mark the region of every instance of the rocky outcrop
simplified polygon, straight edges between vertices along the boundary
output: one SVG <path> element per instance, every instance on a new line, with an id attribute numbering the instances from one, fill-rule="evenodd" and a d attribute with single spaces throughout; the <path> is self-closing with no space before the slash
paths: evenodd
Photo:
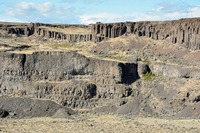
<path id="1" fill-rule="evenodd" d="M 7 35 L 0 34 L 0 36 L 8 36 L 14 34 L 18 36 L 31 36 L 33 35 L 39 38 L 53 39 L 60 40 L 64 40 L 67 42 L 82 42 L 89 41 L 100 42 L 109 38 L 113 38 L 132 33 L 139 36 L 143 36 L 157 40 L 167 40 L 172 43 L 177 43 L 189 49 L 196 50 L 200 49 L 200 18 L 192 18 L 190 19 L 182 19 L 174 21 L 152 22 L 147 21 L 141 22 L 132 22 L 110 23 L 103 23 L 97 22 L 96 24 L 92 24 L 88 26 L 84 25 L 63 25 L 35 23 L 25 24 L 8 24 L 6 23 L 0 24 L 0 29 L 6 31 Z M 68 28 L 72 27 L 90 29 L 91 33 L 68 33 Z M 63 29 L 61 30 L 53 30 L 52 28 Z"/>
<path id="2" fill-rule="evenodd" d="M 19 110 L 18 114 L 26 116 L 30 116 L 29 114 L 35 112 L 37 116 L 44 116 L 46 112 L 55 117 L 68 117 L 68 109 L 63 108 L 63 106 L 74 108 L 81 108 L 90 109 L 94 112 L 114 112 L 122 114 L 143 114 L 163 116 L 176 116 L 181 117 L 185 115 L 198 117 L 200 108 L 199 104 L 200 98 L 199 88 L 200 70 L 197 65 L 186 66 L 188 63 L 179 58 L 192 58 L 198 56 L 198 52 L 190 52 L 196 55 L 187 55 L 189 50 L 170 43 L 176 43 L 190 49 L 199 49 L 199 18 L 193 19 L 183 19 L 175 21 L 157 22 L 140 22 L 108 23 L 104 24 L 99 22 L 88 26 L 80 25 L 57 25 L 34 23 L 28 24 L 0 23 L 0 36 L 2 40 L 0 56 L 0 116 L 3 117 L 6 112 L 13 114 Z M 38 48 L 35 42 L 39 42 L 48 41 L 53 43 L 91 41 L 98 42 L 120 36 L 124 36 L 119 39 L 117 43 L 111 41 L 98 43 L 92 49 L 87 51 L 94 51 L 95 56 L 107 57 L 107 59 L 88 57 L 80 54 L 76 51 L 69 51 L 62 49 L 57 50 L 47 47 Z M 13 41 L 22 40 L 21 42 L 31 41 L 35 45 L 21 45 L 17 43 L 8 44 L 7 37 L 17 37 L 13 39 L 8 38 Z M 29 98 L 48 100 L 54 101 L 58 103 L 33 101 Z M 119 55 L 128 56 L 123 58 L 129 62 L 116 61 L 121 58 L 111 58 Z M 152 39 L 165 41 L 162 45 L 156 41 L 145 38 L 139 38 L 141 35 Z M 176 58 L 170 55 L 180 48 L 180 54 Z M 60 107 L 57 109 L 54 108 L 48 112 L 50 106 L 45 104 Z M 77 27 L 83 31 L 74 33 L 69 30 L 77 31 Z M 35 108 L 38 103 L 42 103 L 43 107 L 38 106 Z M 136 46 L 130 44 L 137 44 L 138 48 L 134 50 Z M 142 76 L 150 76 L 147 80 Z M 123 39 L 129 41 L 121 43 Z M 1 95 L 8 95 L 13 97 L 7 97 Z M 176 46 L 173 50 L 169 48 Z M 199 58 L 193 60 L 198 62 Z M 21 109 L 15 106 L 20 105 Z M 40 112 L 36 110 L 41 108 Z M 87 32 L 89 28 L 91 32 Z M 40 39 L 35 41 L 34 39 Z M 16 97 L 22 97 L 21 99 Z"/>
<path id="3" fill-rule="evenodd" d="M 1 70 L 0 75 L 0 95 L 27 96 L 33 98 L 49 99 L 57 102 L 62 105 L 73 108 L 92 108 L 98 106 L 97 100 L 102 99 L 118 99 L 135 95 L 135 93 L 130 85 L 143 76 L 147 72 L 152 71 L 155 75 L 160 75 L 164 77 L 175 78 L 182 78 L 199 79 L 200 70 L 192 68 L 157 62 L 151 64 L 150 66 L 140 61 L 136 63 L 123 63 L 115 61 L 101 60 L 102 59 L 91 58 L 81 55 L 76 52 L 48 51 L 34 52 L 31 54 L 26 54 L 14 53 L 7 51 L 9 52 L 1 52 L 0 63 Z"/>
<path id="4" fill-rule="evenodd" d="M 110 23 L 106 24 L 100 23 L 96 23 L 93 27 L 93 34 L 98 36 L 97 37 L 96 41 L 100 41 L 106 38 L 112 38 L 120 36 L 127 33 L 131 33 L 135 34 L 139 36 L 144 36 L 157 40 L 164 40 L 168 39 L 169 41 L 173 43 L 177 43 L 187 48 L 191 49 L 196 50 L 200 49 L 200 31 L 199 33 L 200 27 L 200 18 L 193 18 L 191 19 L 182 19 L 174 21 L 156 22 L 147 22 L 149 21 L 143 22 L 136 22 L 116 23 Z"/>
<path id="5" fill-rule="evenodd" d="M 98 42 L 99 42 L 108 38 L 113 38 L 118 37 L 126 33 L 127 31 L 127 24 L 125 23 L 112 23 L 104 24 L 99 22 L 91 26 L 91 30 L 95 40 L 93 41 Z"/>
<path id="6" fill-rule="evenodd" d="M 39 36 L 41 38 L 53 39 L 60 40 L 65 40 L 66 42 L 70 42 L 72 43 L 77 42 L 81 42 L 92 41 L 92 34 L 66 34 L 61 32 L 51 31 L 47 29 L 39 28 L 37 32 L 36 36 Z"/>
<path id="7" fill-rule="evenodd" d="M 165 77 L 174 78 L 185 78 L 200 79 L 200 69 L 198 68 L 190 67 L 186 67 L 185 65 L 185 67 L 174 64 L 170 64 L 158 62 L 156 62 L 150 65 L 151 71 L 157 75 L 161 75 Z"/>
<path id="8" fill-rule="evenodd" d="M 22 95 L 27 95 L 31 97 L 38 98 L 50 99 L 58 102 L 63 105 L 78 108 L 96 106 L 92 104 L 88 104 L 91 99 L 105 98 L 111 99 L 115 98 L 126 97 L 131 94 L 131 90 L 128 85 L 132 83 L 138 79 L 137 64 L 133 63 L 122 63 L 113 61 L 109 61 L 92 58 L 88 58 L 75 52 L 46 52 L 35 52 L 31 54 L 19 54 L 6 52 L 1 53 L 0 64 L 1 69 L 0 78 L 0 82 L 1 86 L 0 93 L 4 95 L 5 94 Z"/>
<path id="9" fill-rule="evenodd" d="M 1 23 L 0 25 L 0 29 L 6 32 L 8 34 L 0 34 L 1 37 L 5 37 L 6 36 L 8 37 L 14 34 L 19 37 L 25 36 L 27 37 L 31 36 L 35 36 L 38 38 L 54 39 L 59 40 L 64 40 L 68 42 L 79 42 L 88 41 L 92 41 L 92 34 L 80 33 L 72 33 L 70 34 L 61 32 L 61 31 L 54 30 L 54 28 L 60 29 L 75 28 L 83 28 L 88 29 L 89 27 L 90 26 L 82 25 L 61 25 L 51 24 L 33 23 L 28 24 L 26 23 L 22 24 L 8 23 Z M 68 32 L 68 30 L 65 31 Z"/>
<path id="10" fill-rule="evenodd" d="M 77 78 L 91 78 L 95 82 L 102 83 L 106 82 L 103 80 L 99 80 L 95 78 L 101 78 L 97 76 L 104 76 L 103 79 L 107 78 L 112 80 L 113 83 L 132 83 L 137 77 L 137 64 L 131 63 L 122 63 L 113 61 L 109 61 L 92 58 L 88 58 L 75 52 L 53 52 L 45 51 L 43 52 L 35 52 L 32 54 L 24 54 L 8 53 L 10 52 L 5 53 L 1 53 L 1 57 L 0 59 L 2 63 L 1 64 L 2 71 L 1 76 L 1 80 L 10 79 L 13 81 L 36 81 L 40 80 L 59 81 L 67 80 Z M 14 80 L 9 76 L 15 75 Z"/>

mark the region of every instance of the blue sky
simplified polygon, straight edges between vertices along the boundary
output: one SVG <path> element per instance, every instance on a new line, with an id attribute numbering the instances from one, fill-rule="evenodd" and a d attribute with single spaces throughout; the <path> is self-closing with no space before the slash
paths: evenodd
<path id="1" fill-rule="evenodd" d="M 137 21 L 152 21 L 171 20 L 183 18 L 200 17 L 200 0 L 0 0 L 0 21 L 19 22 L 31 22 L 54 23 L 81 24 L 85 24 L 94 23 L 98 21 L 106 23 L 107 22 L 114 22 Z"/>

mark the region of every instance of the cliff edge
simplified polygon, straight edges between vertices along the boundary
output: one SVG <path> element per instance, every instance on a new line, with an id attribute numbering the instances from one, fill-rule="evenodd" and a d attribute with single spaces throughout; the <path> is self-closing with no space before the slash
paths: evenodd
<path id="1" fill-rule="evenodd" d="M 0 99 L 0 108 L 1 112 L 7 112 L 11 114 L 15 112 L 17 116 L 29 116 L 28 113 L 37 110 L 35 106 L 35 101 L 30 99 L 45 100 L 44 102 L 37 101 L 37 103 L 48 104 L 44 108 L 40 107 L 42 116 L 49 111 L 49 116 L 66 116 L 77 113 L 85 113 L 89 112 L 96 113 L 110 113 L 140 115 L 146 116 L 199 118 L 200 105 L 199 103 L 200 93 L 199 89 L 200 71 L 200 51 L 199 53 L 200 35 L 199 31 L 200 23 L 200 18 L 191 18 L 172 21 L 156 22 L 142 22 L 98 23 L 87 25 L 80 25 L 29 23 L 0 23 Z M 20 102 L 20 108 L 10 108 L 15 104 L 15 100 Z M 29 101 L 32 107 L 27 107 L 29 103 L 23 105 L 24 98 Z M 30 116 L 40 116 L 38 112 Z M 6 99 L 10 99 L 11 103 L 6 103 Z M 58 107 L 58 109 L 52 108 L 53 106 Z"/>
<path id="2" fill-rule="evenodd" d="M 49 38 L 60 40 L 66 40 L 66 42 L 85 42 L 89 41 L 100 42 L 109 38 L 113 38 L 128 34 L 134 34 L 138 36 L 144 36 L 156 40 L 168 40 L 172 43 L 176 43 L 189 49 L 195 50 L 199 50 L 200 48 L 200 18 L 192 18 L 188 19 L 183 19 L 172 21 L 152 22 L 148 21 L 140 22 L 132 22 L 110 23 L 105 23 L 97 22 L 96 24 L 84 25 L 68 25 L 64 24 L 60 25 L 52 24 L 32 23 L 28 24 L 4 23 L 0 23 L 0 28 L 1 32 L 0 36 L 3 37 L 14 35 L 19 36 L 25 36 L 29 37 L 34 35 L 37 38 L 44 38 L 51 39 Z"/>

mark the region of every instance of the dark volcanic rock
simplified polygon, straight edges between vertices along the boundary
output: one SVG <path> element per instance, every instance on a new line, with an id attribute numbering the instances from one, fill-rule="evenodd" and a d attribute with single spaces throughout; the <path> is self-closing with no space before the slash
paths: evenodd
<path id="1" fill-rule="evenodd" d="M 127 97 L 131 95 L 131 90 L 129 85 L 138 79 L 137 64 L 133 63 L 122 63 L 113 61 L 109 61 L 92 58 L 88 58 L 75 52 L 35 52 L 32 54 L 20 54 L 5 52 L 7 53 L 1 53 L 0 61 L 2 62 L 0 66 L 2 69 L 0 77 L 0 84 L 1 86 L 0 93 L 5 95 L 9 94 L 22 96 L 25 95 L 35 98 L 45 98 L 53 100 L 63 105 L 74 108 L 91 107 L 95 106 L 88 101 L 97 98 L 106 98 L 110 99 L 123 97 Z"/>
<path id="2" fill-rule="evenodd" d="M 0 108 L 1 106 L 0 115 L 3 117 L 7 116 L 6 111 L 11 116 L 21 117 L 28 116 L 42 116 L 67 117 L 75 112 L 62 106 L 74 108 L 86 108 L 98 112 L 115 112 L 121 114 L 133 114 L 137 115 L 143 113 L 152 115 L 185 117 L 199 117 L 199 104 L 200 98 L 199 89 L 200 69 L 197 67 L 186 66 L 187 63 L 176 62 L 174 58 L 173 62 L 167 61 L 171 53 L 176 52 L 175 50 L 179 49 L 179 45 L 194 50 L 200 49 L 200 31 L 199 33 L 200 21 L 199 17 L 190 19 L 183 19 L 175 21 L 155 22 L 144 22 L 100 23 L 92 24 L 88 26 L 80 25 L 61 25 L 34 23 L 26 24 L 0 23 L 0 37 L 16 37 L 15 39 L 29 40 L 35 42 L 42 40 L 67 43 L 91 41 L 97 42 L 121 36 L 130 43 L 133 43 L 137 45 L 122 46 L 120 40 L 116 46 L 119 51 L 126 52 L 126 55 L 133 60 L 129 54 L 140 56 L 133 62 L 121 62 L 88 57 L 73 51 L 69 52 L 63 51 L 40 51 L 26 54 L 22 54 L 21 50 L 30 48 L 27 46 L 1 44 L 4 51 L 4 47 L 9 48 L 4 52 L 0 52 L 0 96 Z M 93 49 L 96 54 L 113 52 L 112 39 L 111 41 L 99 43 Z M 159 57 L 166 52 L 158 53 L 168 47 L 167 43 L 179 44 L 176 48 L 167 51 L 164 59 Z M 144 81 L 141 79 L 144 74 L 151 71 L 154 76 L 154 80 Z M 75 27 L 82 29 L 86 28 L 88 33 L 80 32 L 73 33 L 66 30 Z M 154 42 L 161 43 L 150 39 L 159 40 L 163 40 L 166 42 L 156 47 Z M 138 43 L 139 36 L 144 38 L 148 41 Z M 188 56 L 188 60 L 194 56 L 181 54 L 180 58 Z M 157 53 L 154 60 L 153 48 Z M 39 99 L 47 99 L 53 101 L 40 101 Z M 131 51 L 136 46 L 139 51 Z M 10 98 L 2 95 L 10 95 L 15 97 Z M 148 63 L 148 58 L 152 59 L 150 63 Z M 183 51 L 188 49 L 181 47 Z M 115 51 L 115 56 L 119 53 Z M 39 98 L 35 100 L 29 98 Z M 148 44 L 149 39 L 152 43 Z M 131 36 L 127 34 L 136 34 Z M 30 47 L 34 49 L 35 45 Z M 130 38 L 126 39 L 127 35 Z M 151 53 L 145 55 L 147 52 Z M 90 29 L 91 33 L 87 30 Z"/>
<path id="3" fill-rule="evenodd" d="M 191 19 L 182 19 L 174 21 L 156 22 L 147 22 L 149 21 L 143 22 L 136 22 L 116 23 L 109 23 L 105 24 L 101 23 L 96 23 L 93 27 L 93 36 L 96 36 L 96 40 L 97 42 L 105 39 L 106 38 L 111 38 L 118 37 L 126 33 L 131 33 L 135 34 L 139 36 L 144 36 L 157 40 L 164 40 L 168 39 L 169 41 L 173 43 L 177 43 L 187 48 L 191 49 L 196 50 L 200 49 L 200 31 L 199 33 L 200 27 L 200 18 L 193 18 Z"/>
<path id="4" fill-rule="evenodd" d="M 26 23 L 16 23 L 18 24 L 12 23 L 0 23 L 0 30 L 6 31 L 7 33 L 7 35 L 0 34 L 0 37 L 11 37 L 12 34 L 14 34 L 18 37 L 23 37 L 23 36 L 27 37 L 31 36 L 35 36 L 38 38 L 43 38 L 61 40 L 65 40 L 68 42 L 79 42 L 92 41 L 92 34 L 80 33 L 71 33 L 71 34 L 60 32 L 61 31 L 49 30 L 55 28 L 63 29 L 72 27 L 79 28 L 84 28 L 88 29 L 89 27 L 90 26 L 82 25 L 61 25 L 51 24 L 33 23 L 28 24 Z M 43 27 L 46 27 L 51 28 L 49 29 Z"/>
<path id="5" fill-rule="evenodd" d="M 31 54 L 20 54 L 8 52 L 2 52 L 0 59 L 1 63 L 0 66 L 2 70 L 0 76 L 0 81 L 1 85 L 0 94 L 5 95 L 21 96 L 25 97 L 47 99 L 55 101 L 61 105 L 55 105 L 56 109 L 49 110 L 48 115 L 60 117 L 69 115 L 64 109 L 58 110 L 62 105 L 73 108 L 81 108 L 94 109 L 94 112 L 116 112 L 120 114 L 128 114 L 126 113 L 139 114 L 142 112 L 149 114 L 169 115 L 168 116 L 183 112 L 186 105 L 194 104 L 199 101 L 199 95 L 190 94 L 189 99 L 186 103 L 176 89 L 180 88 L 183 83 L 179 81 L 167 81 L 167 84 L 175 82 L 177 84 L 170 87 L 165 87 L 164 83 L 155 83 L 152 81 L 148 82 L 136 82 L 142 74 L 149 71 L 149 66 L 142 62 L 134 63 L 124 63 L 113 61 L 103 60 L 92 58 L 88 58 L 75 52 L 50 52 L 35 52 Z M 17 115 L 28 116 L 44 116 L 46 108 L 48 110 L 49 106 L 54 106 L 54 103 L 45 103 L 36 104 L 40 101 L 32 101 L 28 98 L 14 99 L 10 100 L 5 97 L 3 101 L 7 101 L 11 104 L 4 104 L 1 108 Z M 198 75 L 199 69 L 186 68 L 164 63 L 152 63 L 150 67 L 151 71 L 157 75 L 161 75 L 167 78 L 178 78 L 184 81 L 188 79 L 199 79 Z M 41 110 L 32 114 L 34 112 L 30 112 L 32 104 L 35 109 L 41 109 Z M 124 103 L 118 102 L 116 101 L 124 97 Z M 28 106 L 25 108 L 21 109 L 21 105 Z M 178 83 L 181 86 L 177 87 Z M 113 100 L 113 103 L 108 101 Z M 98 107 L 97 110 L 93 108 Z M 20 110 L 19 113 L 15 111 Z M 4 103 L 1 100 L 0 103 Z"/>
<path id="6" fill-rule="evenodd" d="M 148 72 L 150 72 L 150 69 L 148 65 L 143 62 L 139 61 L 138 64 L 138 73 L 140 77 L 141 77 Z"/>
<path id="7" fill-rule="evenodd" d="M 8 116 L 9 115 L 8 111 L 6 111 L 2 109 L 0 109 L 0 118 L 4 118 Z"/>
<path id="8" fill-rule="evenodd" d="M 182 66 L 164 63 L 158 62 L 156 62 L 152 64 L 151 63 L 150 67 L 153 73 L 157 74 L 158 75 L 162 75 L 166 77 L 175 78 L 187 78 L 200 79 L 200 70 L 199 68 L 189 67 L 185 66 L 185 67 Z"/>
<path id="9" fill-rule="evenodd" d="M 76 113 L 72 110 L 66 107 L 64 107 L 52 101 L 48 100 L 42 100 L 26 98 L 13 97 L 5 96 L 0 96 L 0 105 L 2 108 L 3 109 L 3 113 L 1 116 L 7 117 L 8 113 L 9 112 L 11 116 L 12 117 L 50 117 L 54 115 L 59 109 L 63 108 L 68 116 Z M 5 112 L 4 110 L 7 110 L 8 112 Z"/>
<path id="10" fill-rule="evenodd" d="M 81 42 L 90 41 L 99 42 L 103 40 L 107 40 L 109 38 L 113 38 L 132 33 L 141 36 L 145 36 L 157 40 L 168 40 L 173 43 L 176 43 L 189 49 L 197 50 L 200 49 L 200 18 L 192 18 L 188 19 L 182 19 L 174 21 L 154 22 L 147 21 L 143 22 L 132 22 L 110 23 L 100 23 L 92 24 L 88 26 L 84 25 L 55 25 L 38 23 L 22 24 L 18 24 L 0 23 L 0 30 L 6 31 L 7 33 L 6 35 L 0 34 L 0 37 L 5 37 L 14 34 L 19 37 L 24 36 L 31 36 L 33 35 L 39 38 L 50 38 L 58 40 L 65 40 L 68 42 Z M 90 29 L 92 33 L 80 33 L 70 34 L 59 31 L 49 30 L 50 29 L 55 28 L 63 29 L 69 27 L 73 27 Z M 44 28 L 44 26 L 50 28 Z"/>

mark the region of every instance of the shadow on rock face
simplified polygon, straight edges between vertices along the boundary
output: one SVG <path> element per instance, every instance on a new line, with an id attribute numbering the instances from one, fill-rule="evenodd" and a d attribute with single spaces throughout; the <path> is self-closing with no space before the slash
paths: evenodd
<path id="1" fill-rule="evenodd" d="M 6 111 L 2 109 L 0 109 L 0 118 L 4 118 L 8 116 L 9 115 L 8 111 Z"/>
<path id="2" fill-rule="evenodd" d="M 121 66 L 122 72 L 122 83 L 129 84 L 131 84 L 140 78 L 139 77 L 137 70 L 137 64 L 133 63 L 126 63 L 124 64 L 120 63 L 119 66 Z"/>

